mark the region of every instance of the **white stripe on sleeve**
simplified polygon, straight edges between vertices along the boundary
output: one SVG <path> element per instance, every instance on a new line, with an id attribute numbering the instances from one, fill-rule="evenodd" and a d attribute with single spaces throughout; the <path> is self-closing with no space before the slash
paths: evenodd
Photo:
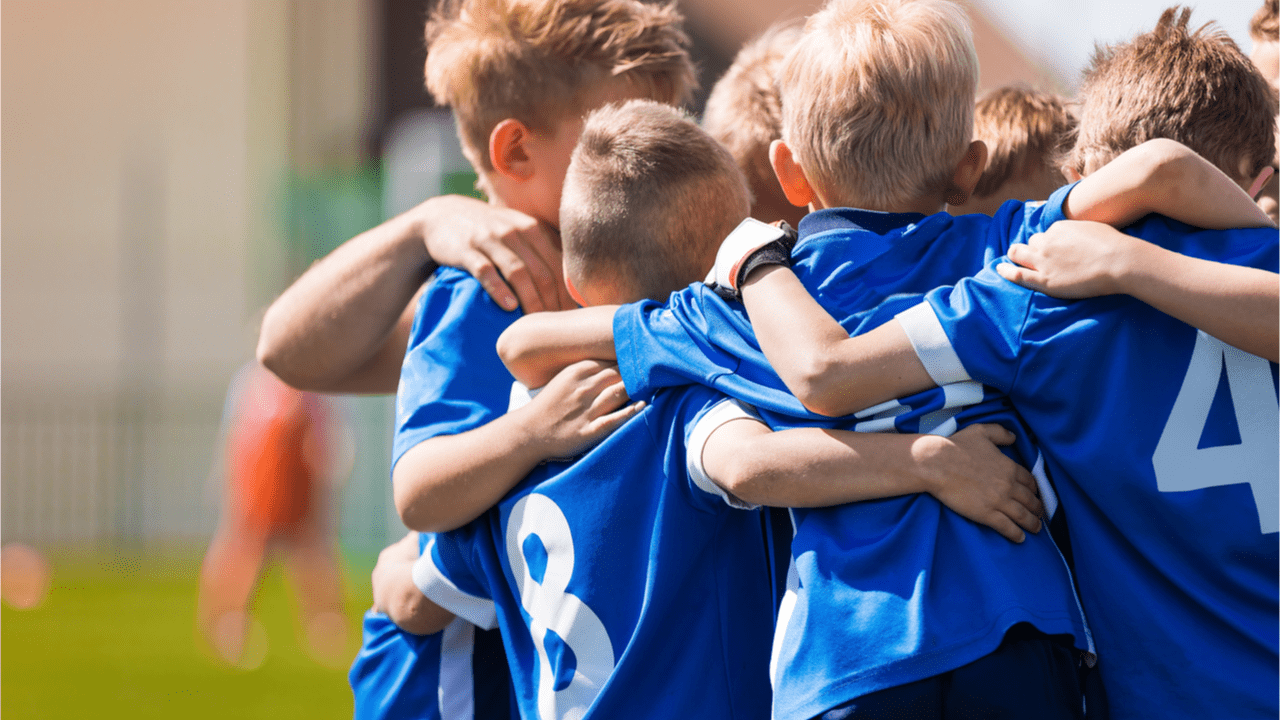
<path id="1" fill-rule="evenodd" d="M 745 405 L 734 399 L 725 399 L 712 407 L 697 421 L 689 437 L 686 456 L 687 470 L 695 485 L 703 491 L 721 498 L 732 507 L 742 509 L 753 509 L 759 506 L 744 502 L 715 483 L 708 475 L 703 464 L 702 456 L 707 440 L 714 431 L 728 422 L 740 419 L 749 419 L 760 421 L 760 418 Z"/>
<path id="2" fill-rule="evenodd" d="M 441 607 L 483 629 L 497 628 L 496 607 L 492 600 L 471 595 L 463 591 L 440 572 L 428 548 L 413 565 L 412 575 L 414 583 L 424 595 Z"/>
<path id="3" fill-rule="evenodd" d="M 898 314 L 896 318 L 906 333 L 918 357 L 935 383 L 942 386 L 952 383 L 963 382 L 971 379 L 958 357 L 932 307 L 928 302 L 923 302 Z"/>

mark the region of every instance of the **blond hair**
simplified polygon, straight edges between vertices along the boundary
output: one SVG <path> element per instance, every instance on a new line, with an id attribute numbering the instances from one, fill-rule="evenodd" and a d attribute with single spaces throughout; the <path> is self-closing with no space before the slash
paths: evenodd
<path id="1" fill-rule="evenodd" d="M 967 16 L 960 6 L 946 0 L 834 0 L 807 21 L 803 38 L 784 63 L 778 82 L 783 108 L 783 136 L 810 181 L 828 200 L 873 209 L 887 208 L 945 189 L 971 140 L 978 65 Z"/>
<path id="2" fill-rule="evenodd" d="M 505 118 L 516 118 L 537 132 L 549 132 L 569 113 L 582 112 L 586 93 L 613 79 L 630 83 L 652 99 L 670 103 L 686 103 L 697 79 L 687 51 L 689 40 L 682 28 L 682 17 L 673 4 L 657 5 L 631 0 L 443 0 L 427 21 L 425 32 L 428 51 L 425 67 L 425 85 L 437 103 L 453 108 L 464 152 L 479 172 L 493 170 L 487 147 L 492 129 Z"/>
<path id="3" fill-rule="evenodd" d="M 1154 30 L 1126 42 L 1099 49 L 1086 73 L 1079 93 L 1080 113 L 1078 136 L 1068 162 L 1078 173 L 1104 165 L 1119 154 L 1152 138 L 1168 138 L 1186 145 L 1233 178 L 1240 178 L 1242 159 L 1250 163 L 1243 173 L 1254 177 L 1275 156 L 1275 100 L 1272 88 L 1228 35 L 1211 22 L 1192 32 L 1188 27 L 1191 10 L 1172 7 L 1163 12 Z"/>
<path id="4" fill-rule="evenodd" d="M 702 279 L 713 264 L 719 243 L 749 212 L 749 196 L 744 177 L 728 152 L 689 118 L 673 108 L 649 101 L 638 100 L 599 109 L 588 116 L 568 170 L 561 205 L 561 234 L 567 274 L 586 282 L 610 282 L 633 291 L 633 299 L 644 297 L 664 301 L 670 293 Z"/>
<path id="5" fill-rule="evenodd" d="M 730 67 L 710 91 L 703 114 L 702 126 L 710 135 L 726 147 L 746 176 L 750 186 L 757 195 L 764 188 L 777 188 L 776 194 L 781 195 L 781 190 L 768 158 L 771 142 L 782 137 L 782 112 L 776 77 L 784 59 L 803 34 L 803 21 L 795 20 L 774 25 L 741 48 Z"/>
<path id="6" fill-rule="evenodd" d="M 978 198 L 990 197 L 1008 181 L 1033 175 L 1047 169 L 1056 173 L 1061 164 L 1061 156 L 1067 151 L 1074 136 L 1076 122 L 1063 96 L 1015 86 L 1007 86 L 986 93 L 975 105 L 974 138 L 986 142 L 988 149 L 988 162 L 973 193 Z"/>

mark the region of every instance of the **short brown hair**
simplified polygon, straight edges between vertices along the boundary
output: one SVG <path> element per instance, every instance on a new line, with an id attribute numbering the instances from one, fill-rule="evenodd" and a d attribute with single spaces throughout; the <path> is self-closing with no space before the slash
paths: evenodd
<path id="1" fill-rule="evenodd" d="M 1188 28 L 1191 9 L 1172 7 L 1163 12 L 1155 29 L 1124 43 L 1099 48 L 1085 74 L 1079 94 L 1080 110 L 1078 137 L 1068 163 L 1082 175 L 1088 167 L 1100 167 L 1124 151 L 1153 138 L 1167 138 L 1185 144 L 1233 178 L 1240 176 L 1242 159 L 1251 163 L 1245 174 L 1257 175 L 1275 156 L 1274 92 L 1252 63 L 1226 33 L 1210 22 L 1192 33 Z"/>
<path id="2" fill-rule="evenodd" d="M 631 0 L 442 0 L 427 22 L 425 32 L 428 51 L 425 67 L 425 85 L 436 101 L 453 109 L 465 153 L 479 172 L 493 170 L 487 147 L 491 131 L 505 118 L 515 118 L 537 131 L 550 131 L 567 113 L 581 111 L 585 92 L 613 78 L 623 79 L 643 89 L 649 98 L 670 103 L 685 103 L 697 81 L 687 50 L 689 40 L 682 28 L 683 19 L 673 4 L 657 5 Z"/>
<path id="3" fill-rule="evenodd" d="M 1027 176 L 1047 168 L 1058 171 L 1062 155 L 1074 137 L 1075 119 L 1062 96 L 1017 86 L 1007 86 L 986 93 L 975 105 L 974 138 L 986 142 L 989 154 L 986 167 L 974 191 L 976 197 L 989 197 L 1008 181 Z"/>
<path id="4" fill-rule="evenodd" d="M 777 186 L 778 182 L 769 160 L 769 149 L 773 141 L 782 138 L 782 109 L 776 79 L 784 59 L 803 34 L 803 20 L 794 20 L 773 26 L 741 48 L 730 67 L 710 91 L 704 111 L 702 126 L 714 138 L 726 147 L 746 176 L 752 190 Z"/>
<path id="5" fill-rule="evenodd" d="M 719 243 L 749 214 L 749 195 L 743 175 L 727 151 L 679 110 L 650 101 L 637 100 L 598 109 L 588 116 L 568 170 L 561 205 L 561 234 L 567 274 L 589 281 L 612 281 L 634 291 L 634 300 L 643 297 L 664 301 L 670 293 L 702 279 L 712 266 Z"/>
<path id="6" fill-rule="evenodd" d="M 1263 4 L 1252 18 L 1250 26 L 1250 36 L 1256 42 L 1280 42 L 1280 17 L 1278 17 L 1278 7 L 1280 0 L 1264 0 Z"/>
<path id="7" fill-rule="evenodd" d="M 778 79 L 783 109 L 783 136 L 813 186 L 830 201 L 871 209 L 884 209 L 946 188 L 971 141 L 978 66 L 968 19 L 962 7 L 947 0 L 833 0 L 807 21 L 804 35 L 785 62 Z"/>

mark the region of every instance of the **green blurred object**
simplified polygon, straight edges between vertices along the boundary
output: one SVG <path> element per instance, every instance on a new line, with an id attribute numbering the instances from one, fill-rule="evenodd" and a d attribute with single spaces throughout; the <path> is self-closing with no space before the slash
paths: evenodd
<path id="1" fill-rule="evenodd" d="M 471 170 L 448 172 L 441 180 L 441 194 L 454 194 L 470 196 L 479 199 L 483 199 L 483 194 L 475 187 L 479 176 Z"/>
<path id="2" fill-rule="evenodd" d="M 354 711 L 345 668 L 326 668 L 303 653 L 291 596 L 278 565 L 267 572 L 254 600 L 254 611 L 267 636 L 267 655 L 259 669 L 248 671 L 230 668 L 215 661 L 203 647 L 194 628 L 200 552 L 177 555 L 52 556 L 53 580 L 49 595 L 38 609 L 20 612 L 5 605 L 0 611 L 2 667 L 0 671 L 0 712 L 6 720 L 33 719 L 127 718 L 131 719 L 268 718 L 349 719 Z M 350 655 L 353 659 L 360 639 L 360 617 L 370 604 L 368 574 L 373 558 L 346 563 Z"/>

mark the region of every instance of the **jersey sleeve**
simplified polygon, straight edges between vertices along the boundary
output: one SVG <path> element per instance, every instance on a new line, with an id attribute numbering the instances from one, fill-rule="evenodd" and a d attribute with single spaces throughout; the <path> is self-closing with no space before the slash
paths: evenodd
<path id="1" fill-rule="evenodd" d="M 661 388 L 695 384 L 709 384 L 717 377 L 736 372 L 740 361 L 714 344 L 706 330 L 711 323 L 724 328 L 723 313 L 713 309 L 710 316 L 702 312 L 703 308 L 692 287 L 673 295 L 667 306 L 648 300 L 624 306 L 615 314 L 613 326 L 618 367 L 629 396 L 634 400 L 645 399 Z"/>
<path id="2" fill-rule="evenodd" d="M 497 628 L 496 607 L 485 584 L 483 575 L 475 571 L 472 555 L 472 537 L 476 532 L 474 523 L 458 530 L 429 536 L 426 547 L 413 567 L 413 581 L 422 593 L 434 603 L 483 629 Z"/>
<path id="3" fill-rule="evenodd" d="M 722 398 L 706 409 L 697 416 L 689 430 L 686 442 L 686 467 L 689 478 L 695 491 L 719 500 L 732 507 L 742 509 L 754 509 L 759 506 L 742 501 L 715 482 L 707 473 L 702 459 L 703 451 L 709 438 L 714 431 L 730 421 L 745 419 L 763 423 L 759 416 L 748 406 L 734 399 Z"/>
<path id="4" fill-rule="evenodd" d="M 420 301 L 402 370 L 396 401 L 396 429 L 393 444 L 393 466 L 405 452 L 424 440 L 440 435 L 458 434 L 481 426 L 507 411 L 513 378 L 502 363 L 495 349 L 498 336 L 520 315 L 519 311 L 504 311 L 489 298 L 479 283 L 461 271 L 443 267 Z"/>
<path id="5" fill-rule="evenodd" d="M 954 286 L 935 289 L 926 295 L 924 302 L 901 313 L 897 317 L 919 358 L 933 380 L 940 385 L 972 379 L 1007 393 L 1016 380 L 1023 331 L 1032 303 L 1033 291 L 1005 280 L 989 266 L 973 278 L 966 278 Z"/>

